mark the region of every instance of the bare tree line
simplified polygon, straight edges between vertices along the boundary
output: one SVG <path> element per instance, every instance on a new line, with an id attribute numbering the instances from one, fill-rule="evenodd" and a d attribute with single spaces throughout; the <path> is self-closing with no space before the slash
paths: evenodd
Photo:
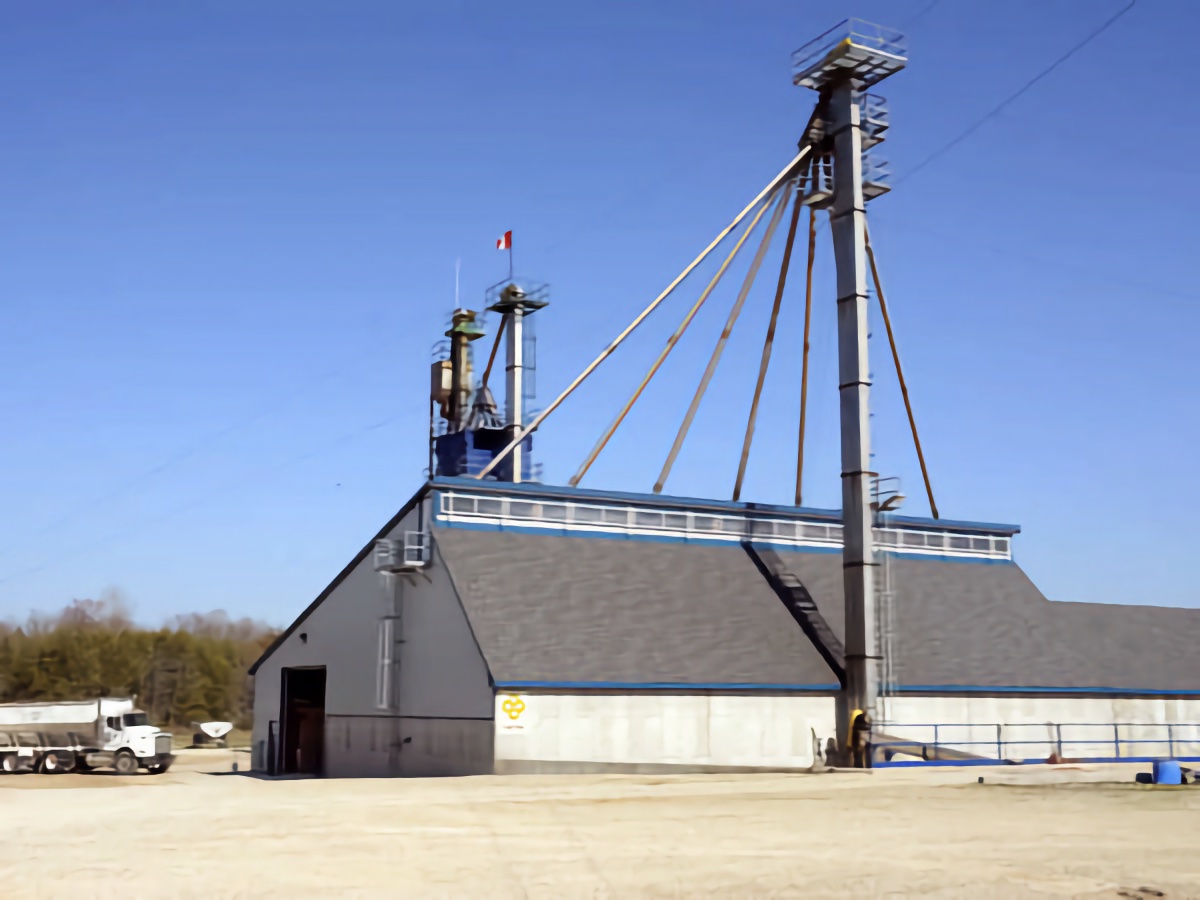
<path id="1" fill-rule="evenodd" d="M 252 718 L 252 681 L 246 670 L 278 633 L 274 628 L 248 618 L 234 619 L 222 611 L 178 615 L 158 630 L 136 625 L 127 607 L 115 595 L 101 600 L 76 600 L 54 614 L 31 614 L 24 623 L 0 623 L 0 702 L 69 700 L 111 695 L 134 695 L 156 723 L 185 729 L 197 721 L 227 720 L 246 727 Z"/>

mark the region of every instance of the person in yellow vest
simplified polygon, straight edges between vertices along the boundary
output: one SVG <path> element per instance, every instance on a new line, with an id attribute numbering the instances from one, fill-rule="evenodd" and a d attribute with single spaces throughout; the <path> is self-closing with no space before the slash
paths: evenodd
<path id="1" fill-rule="evenodd" d="M 851 755 L 852 766 L 858 768 L 871 768 L 871 748 L 870 739 L 871 723 L 868 713 L 862 710 L 855 710 L 852 715 L 849 744 Z"/>

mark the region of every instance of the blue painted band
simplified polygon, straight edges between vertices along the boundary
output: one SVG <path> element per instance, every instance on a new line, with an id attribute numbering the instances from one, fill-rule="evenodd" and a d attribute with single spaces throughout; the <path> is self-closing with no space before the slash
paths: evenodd
<path id="1" fill-rule="evenodd" d="M 1200 696 L 1200 688 L 1188 689 L 1164 689 L 1117 687 L 1007 686 L 957 685 L 900 685 L 897 690 L 903 693 L 929 693 L 933 694 L 964 693 L 986 694 L 993 693 L 1075 694 L 1090 695 L 1100 694 L 1107 695 L 1117 694 L 1147 696 Z"/>
<path id="2" fill-rule="evenodd" d="M 670 691 L 770 691 L 830 693 L 840 689 L 838 684 L 753 684 L 731 683 L 628 682 L 603 681 L 599 682 L 539 681 L 494 682 L 494 687 L 500 690 L 531 689 L 576 690 L 629 690 L 634 691 L 647 690 Z"/>
<path id="3" fill-rule="evenodd" d="M 741 539 L 735 538 L 710 538 L 673 534 L 640 534 L 567 529 L 563 527 L 514 525 L 479 522 L 447 521 L 435 515 L 435 522 L 439 527 L 483 531 L 494 531 L 562 537 L 571 537 L 667 543 L 679 543 L 702 546 L 727 547 L 738 547 Z M 923 561 L 937 561 L 981 565 L 1014 565 L 1013 560 L 959 556 L 944 554 L 924 554 L 900 552 L 888 554 L 892 559 L 907 559 Z M 843 548 L 832 546 L 804 546 L 774 542 L 753 537 L 753 544 L 781 551 L 840 555 Z"/>
<path id="4" fill-rule="evenodd" d="M 552 689 L 661 690 L 684 689 L 691 690 L 796 691 L 835 692 L 840 689 L 836 683 L 791 685 L 781 684 L 699 683 L 662 682 L 646 683 L 639 682 L 581 681 L 509 681 L 495 683 L 495 687 L 502 689 L 522 687 Z M 1200 695 L 1200 690 L 1163 690 L 1107 688 L 1019 687 L 925 685 L 921 686 L 899 686 L 899 692 L 960 693 L 1056 693 L 1085 695 L 1094 694 L 1128 694 L 1146 696 L 1177 696 Z"/>
<path id="5" fill-rule="evenodd" d="M 1050 765 L 1044 760 L 1022 760 L 970 759 L 968 760 L 930 760 L 880 761 L 872 763 L 874 768 L 928 767 L 1008 766 L 1017 765 Z M 1090 764 L 1121 763 L 1134 763 L 1143 764 L 1163 761 L 1164 757 L 1087 757 L 1080 761 Z M 1200 757 L 1172 757 L 1175 761 L 1188 762 L 1200 761 Z"/>

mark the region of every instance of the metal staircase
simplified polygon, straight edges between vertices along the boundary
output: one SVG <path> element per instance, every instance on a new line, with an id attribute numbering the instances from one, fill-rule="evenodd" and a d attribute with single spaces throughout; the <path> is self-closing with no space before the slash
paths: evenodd
<path id="1" fill-rule="evenodd" d="M 742 541 L 743 548 L 830 668 L 836 675 L 840 684 L 845 686 L 845 655 L 844 646 L 822 615 L 808 590 L 800 579 L 790 571 L 778 553 L 771 548 L 748 541 Z"/>

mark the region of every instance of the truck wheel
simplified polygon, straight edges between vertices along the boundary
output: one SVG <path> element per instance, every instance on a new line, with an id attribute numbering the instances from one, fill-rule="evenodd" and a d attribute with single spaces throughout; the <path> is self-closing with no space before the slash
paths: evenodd
<path id="1" fill-rule="evenodd" d="M 19 760 L 15 753 L 11 753 L 4 756 L 2 763 L 0 763 L 0 769 L 7 774 L 14 774 L 19 771 L 20 765 Z"/>
<path id="2" fill-rule="evenodd" d="M 138 767 L 138 763 L 136 758 L 132 752 L 128 750 L 120 750 L 116 756 L 113 766 L 118 775 L 131 775 L 136 774 Z"/>
<path id="3" fill-rule="evenodd" d="M 67 770 L 64 762 L 60 757 L 58 753 L 52 751 L 45 754 L 42 758 L 38 767 L 41 774 L 60 774 Z"/>

